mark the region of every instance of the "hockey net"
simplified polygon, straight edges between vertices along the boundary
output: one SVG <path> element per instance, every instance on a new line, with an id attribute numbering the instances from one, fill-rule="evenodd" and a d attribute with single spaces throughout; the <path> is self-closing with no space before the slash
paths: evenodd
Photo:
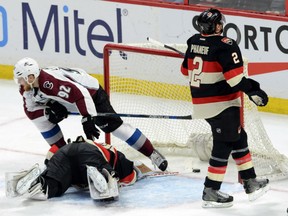
<path id="1" fill-rule="evenodd" d="M 117 113 L 134 114 L 157 115 L 180 116 L 193 115 L 193 110 L 191 102 L 191 96 L 187 79 L 181 74 L 180 69 L 183 58 L 178 54 L 153 44 L 148 43 L 146 44 L 135 44 L 131 45 L 109 44 L 104 47 L 104 70 L 105 90 L 109 93 L 111 102 Z M 205 120 L 196 119 L 190 120 L 147 118 L 125 118 L 124 121 L 138 128 L 150 139 L 154 146 L 164 155 L 176 155 L 196 157 L 203 161 L 208 161 L 212 147 L 212 136 L 210 127 Z M 271 179 L 282 179 L 288 177 L 288 161 L 287 157 L 279 153 L 273 146 L 265 130 L 256 106 L 244 95 L 243 97 L 244 107 L 242 111 L 244 127 L 248 135 L 248 141 L 254 164 L 257 175 L 268 177 Z M 114 144 L 128 156 L 137 156 L 139 153 L 120 140 L 108 134 L 106 136 L 106 142 Z M 185 53 L 186 45 L 173 44 L 172 46 Z M 247 61 L 245 61 L 245 70 L 247 70 Z"/>

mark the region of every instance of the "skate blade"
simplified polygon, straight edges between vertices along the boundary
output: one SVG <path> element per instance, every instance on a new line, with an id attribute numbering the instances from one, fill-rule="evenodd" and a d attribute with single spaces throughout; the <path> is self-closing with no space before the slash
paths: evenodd
<path id="1" fill-rule="evenodd" d="M 222 203 L 210 201 L 203 201 L 202 206 L 202 208 L 227 208 L 233 206 L 233 201 L 231 202 Z"/>
<path id="2" fill-rule="evenodd" d="M 266 186 L 257 190 L 250 194 L 248 194 L 248 197 L 249 201 L 252 201 L 250 202 L 254 201 L 262 196 L 270 189 L 270 185 L 268 183 Z"/>

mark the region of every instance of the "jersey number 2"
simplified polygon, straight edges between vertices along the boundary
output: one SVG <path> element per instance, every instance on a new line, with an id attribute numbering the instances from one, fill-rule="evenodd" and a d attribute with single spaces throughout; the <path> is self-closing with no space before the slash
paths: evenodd
<path id="1" fill-rule="evenodd" d="M 202 73 L 203 65 L 203 61 L 201 57 L 197 57 L 197 55 L 193 60 L 193 69 L 189 71 L 190 73 L 189 72 L 190 85 L 194 87 L 200 87 L 201 82 L 200 75 Z M 197 65 L 197 69 L 196 67 Z"/>

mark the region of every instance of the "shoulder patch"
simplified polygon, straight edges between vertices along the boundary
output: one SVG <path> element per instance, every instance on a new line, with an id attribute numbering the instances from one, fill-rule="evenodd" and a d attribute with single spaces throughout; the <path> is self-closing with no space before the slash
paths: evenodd
<path id="1" fill-rule="evenodd" d="M 232 45 L 233 44 L 233 40 L 229 38 L 225 37 L 221 39 L 222 42 L 228 44 L 228 45 Z"/>

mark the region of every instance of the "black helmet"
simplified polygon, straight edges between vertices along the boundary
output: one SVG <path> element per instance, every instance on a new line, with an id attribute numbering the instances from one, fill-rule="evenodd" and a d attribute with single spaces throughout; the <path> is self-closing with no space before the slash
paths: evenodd
<path id="1" fill-rule="evenodd" d="M 203 11 L 199 16 L 197 20 L 198 25 L 201 33 L 206 34 L 211 34 L 215 33 L 216 25 L 217 24 L 224 24 L 225 22 L 225 17 L 219 10 L 211 8 L 210 9 Z"/>

